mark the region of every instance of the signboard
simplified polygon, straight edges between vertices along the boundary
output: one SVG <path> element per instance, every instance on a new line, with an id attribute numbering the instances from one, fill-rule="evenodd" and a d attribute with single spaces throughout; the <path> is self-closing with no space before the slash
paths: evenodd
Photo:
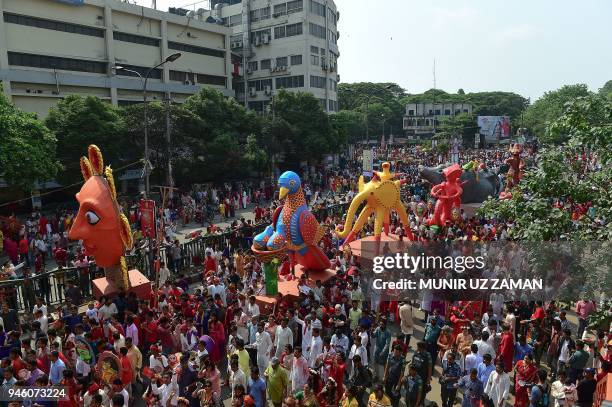
<path id="1" fill-rule="evenodd" d="M 485 136 L 485 141 L 492 142 L 504 139 L 508 139 L 510 136 L 510 121 L 508 116 L 478 116 L 477 123 L 480 129 L 479 133 Z"/>
<path id="2" fill-rule="evenodd" d="M 373 154 L 372 150 L 364 150 L 363 153 L 362 163 L 363 175 L 365 175 L 371 177 L 373 174 Z"/>
<path id="3" fill-rule="evenodd" d="M 83 6 L 84 4 L 84 0 L 53 0 L 57 2 L 75 6 Z"/>
<path id="4" fill-rule="evenodd" d="M 480 134 L 476 134 L 474 137 L 474 148 L 477 149 L 479 148 L 480 140 Z"/>
<path id="5" fill-rule="evenodd" d="M 31 193 L 32 209 L 35 210 L 40 210 L 42 206 L 41 198 L 40 194 L 40 190 L 33 190 Z"/>
<path id="6" fill-rule="evenodd" d="M 139 207 L 141 215 L 140 223 L 142 232 L 144 237 L 154 238 L 156 234 L 155 211 L 155 201 L 151 200 L 147 200 L 141 199 Z"/>

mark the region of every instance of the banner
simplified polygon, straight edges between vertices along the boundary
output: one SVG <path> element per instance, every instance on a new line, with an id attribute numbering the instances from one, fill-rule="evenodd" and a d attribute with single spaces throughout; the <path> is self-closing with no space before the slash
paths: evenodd
<path id="1" fill-rule="evenodd" d="M 278 292 L 278 273 L 279 259 L 274 259 L 271 261 L 263 264 L 264 273 L 266 288 L 266 296 L 276 295 Z"/>
<path id="2" fill-rule="evenodd" d="M 151 200 L 147 200 L 141 199 L 139 207 L 141 215 L 140 222 L 141 230 L 144 237 L 155 238 L 156 234 L 155 211 L 155 201 Z"/>
<path id="3" fill-rule="evenodd" d="M 480 129 L 479 133 L 485 136 L 485 142 L 492 142 L 503 139 L 508 139 L 510 136 L 510 121 L 508 116 L 478 116 L 477 123 Z"/>
<path id="4" fill-rule="evenodd" d="M 372 150 L 363 150 L 362 166 L 363 170 L 363 175 L 369 176 L 371 177 L 373 173 L 373 157 Z"/>

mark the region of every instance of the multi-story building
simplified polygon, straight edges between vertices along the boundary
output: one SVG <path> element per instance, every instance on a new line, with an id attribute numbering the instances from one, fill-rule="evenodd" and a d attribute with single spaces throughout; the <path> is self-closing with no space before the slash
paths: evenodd
<path id="1" fill-rule="evenodd" d="M 422 138 L 431 137 L 434 133 L 435 128 L 440 125 L 440 121 L 444 118 L 461 114 L 472 114 L 472 105 L 469 103 L 410 103 L 406 105 L 406 112 L 403 119 L 403 128 L 406 134 L 410 138 Z"/>
<path id="2" fill-rule="evenodd" d="M 281 89 L 298 90 L 312 93 L 319 100 L 325 111 L 334 112 L 338 110 L 337 85 L 340 79 L 338 73 L 338 62 L 339 53 L 337 42 L 339 36 L 338 27 L 339 14 L 333 0 L 211 0 L 211 10 L 205 14 L 209 20 L 214 19 L 231 28 L 233 32 L 231 37 L 230 46 L 236 65 L 241 67 L 235 69 L 234 86 L 237 99 L 247 107 L 257 111 L 264 111 L 272 101 L 275 92 Z"/>
<path id="3" fill-rule="evenodd" d="M 18 106 L 27 111 L 37 112 L 43 118 L 50 107 L 67 94 L 94 95 L 116 104 L 142 102 L 142 80 L 134 72 L 113 69 L 118 65 L 145 75 L 148 69 L 158 64 L 169 55 L 180 52 L 180 58 L 152 71 L 147 85 L 149 100 L 171 96 L 173 101 L 181 102 L 204 85 L 221 90 L 227 96 L 233 96 L 230 45 L 231 30 L 221 25 L 113 0 L 0 0 L 0 77 L 4 92 Z"/>

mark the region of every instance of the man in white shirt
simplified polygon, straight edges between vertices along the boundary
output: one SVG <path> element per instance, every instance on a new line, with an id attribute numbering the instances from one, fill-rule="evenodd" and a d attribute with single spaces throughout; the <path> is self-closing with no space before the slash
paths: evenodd
<path id="1" fill-rule="evenodd" d="M 351 370 L 352 372 L 353 368 L 353 359 L 355 355 L 359 355 L 361 359 L 363 366 L 367 367 L 368 365 L 367 352 L 366 348 L 362 345 L 361 340 L 361 336 L 354 336 L 354 343 L 351 348 L 349 354 L 348 358 L 350 362 Z"/>
<path id="2" fill-rule="evenodd" d="M 237 359 L 232 360 L 230 364 L 229 381 L 231 392 L 231 396 L 233 400 L 234 396 L 234 390 L 236 386 L 240 384 L 246 389 L 247 387 L 247 379 L 245 373 L 240 369 L 239 364 Z"/>
<path id="3" fill-rule="evenodd" d="M 408 345 L 410 343 L 410 339 L 413 334 L 414 330 L 413 313 L 412 306 L 407 302 L 403 302 L 399 309 L 399 316 L 401 323 L 400 325 L 401 331 L 404 335 L 405 340 Z M 364 363 L 364 366 L 368 365 Z M 363 363 L 363 357 L 362 360 Z"/>
<path id="4" fill-rule="evenodd" d="M 493 346 L 489 342 L 490 335 L 487 331 L 483 331 L 480 339 L 473 342 L 478 348 L 478 354 L 483 358 L 485 354 L 490 354 L 494 360 L 496 356 L 496 353 Z"/>
<path id="5" fill-rule="evenodd" d="M 473 369 L 477 369 L 478 365 L 483 361 L 483 359 L 478 352 L 479 350 L 477 345 L 473 343 L 470 348 L 471 352 L 465 356 L 465 360 L 464 365 L 465 365 L 464 370 L 467 375 Z"/>
<path id="6" fill-rule="evenodd" d="M 264 330 L 265 324 L 263 321 L 259 321 L 257 328 L 257 331 L 255 341 L 255 345 L 257 352 L 257 364 L 260 371 L 264 371 L 268 366 L 270 358 L 270 353 L 272 349 L 273 345 L 272 341 L 268 332 Z"/>
<path id="7" fill-rule="evenodd" d="M 34 317 L 35 315 L 35 320 L 39 322 L 40 324 L 40 329 L 43 333 L 47 334 L 48 330 L 48 320 L 47 316 L 43 314 L 42 309 L 39 309 L 35 312 Z"/>
<path id="8" fill-rule="evenodd" d="M 159 279 L 159 287 L 162 287 L 165 283 L 170 277 L 170 271 L 166 266 L 164 262 L 160 262 Z"/>
<path id="9" fill-rule="evenodd" d="M 128 391 L 124 388 L 123 384 L 119 378 L 116 378 L 113 382 L 112 384 L 113 396 L 114 397 L 119 394 L 124 397 L 123 398 L 123 407 L 128 407 L 129 403 L 129 396 Z"/>
<path id="10" fill-rule="evenodd" d="M 133 317 L 132 315 L 128 315 L 126 321 L 127 319 L 127 325 L 125 333 L 126 333 L 126 338 L 132 338 L 132 342 L 134 346 L 138 346 L 139 344 L 139 336 L 138 329 L 134 322 Z"/>
<path id="11" fill-rule="evenodd" d="M 331 341 L 331 345 L 336 351 L 344 353 L 345 355 L 348 350 L 349 344 L 349 340 L 347 336 L 343 334 L 340 328 L 336 328 L 336 333 L 332 336 Z"/>
<path id="12" fill-rule="evenodd" d="M 309 353 L 309 359 L 308 357 L 309 365 L 311 368 L 315 366 L 315 362 L 319 356 L 322 352 L 323 344 L 322 340 L 320 336 L 320 330 L 317 328 L 312 328 L 312 335 Z"/>
<path id="13" fill-rule="evenodd" d="M 108 319 L 112 316 L 116 315 L 118 312 L 116 305 L 112 302 L 110 298 L 106 297 L 105 300 L 104 305 L 103 305 L 98 309 L 98 313 L 99 319 L 103 321 Z"/>
<path id="14" fill-rule="evenodd" d="M 293 333 L 288 326 L 288 322 L 287 318 L 283 318 L 280 326 L 277 326 L 275 336 L 275 356 L 280 359 L 286 345 L 289 344 L 293 346 Z"/>
<path id="15" fill-rule="evenodd" d="M 160 348 L 156 345 L 152 345 L 150 348 L 151 355 L 149 357 L 149 368 L 150 368 L 157 373 L 163 372 L 168 365 L 168 360 L 165 356 L 160 353 Z"/>
<path id="16" fill-rule="evenodd" d="M 309 375 L 309 370 L 308 363 L 302 355 L 302 351 L 301 346 L 296 346 L 294 350 L 293 360 L 290 375 L 291 383 L 291 387 L 292 393 L 302 390 L 305 384 L 307 383 Z"/>
<path id="17" fill-rule="evenodd" d="M 153 394 L 160 396 L 160 406 L 177 406 L 178 404 L 179 388 L 177 382 L 177 375 L 169 372 L 165 372 L 162 377 L 162 385 L 158 387 L 155 380 L 151 382 L 151 387 Z"/>
<path id="18" fill-rule="evenodd" d="M 260 311 L 259 307 L 256 303 L 256 299 L 254 295 L 253 295 L 249 297 L 249 302 L 247 305 L 246 309 L 246 313 L 249 318 L 260 315 Z"/>

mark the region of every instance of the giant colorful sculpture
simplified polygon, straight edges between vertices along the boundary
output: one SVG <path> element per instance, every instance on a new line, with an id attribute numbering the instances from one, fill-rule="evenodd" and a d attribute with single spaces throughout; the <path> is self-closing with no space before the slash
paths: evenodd
<path id="1" fill-rule="evenodd" d="M 511 191 L 513 187 L 517 185 L 522 177 L 524 172 L 525 164 L 524 160 L 521 158 L 522 148 L 520 144 L 516 143 L 511 146 L 510 150 L 511 156 L 505 160 L 504 164 L 508 165 L 508 170 L 505 189 L 500 193 L 500 199 L 510 199 L 512 195 Z"/>
<path id="2" fill-rule="evenodd" d="M 382 164 L 382 171 L 378 172 L 374 172 L 374 176 L 369 182 L 364 184 L 363 175 L 359 179 L 359 186 L 358 193 L 353 199 L 349 207 L 344 226 L 342 229 L 337 231 L 339 237 L 345 239 L 344 245 L 346 245 L 353 241 L 367 222 L 370 215 L 374 214 L 375 218 L 374 227 L 374 235 L 376 240 L 380 241 L 381 236 L 383 229 L 388 236 L 391 211 L 396 211 L 404 227 L 405 234 L 409 240 L 414 240 L 405 208 L 401 201 L 400 188 L 402 181 L 398 180 L 394 180 L 395 174 L 390 172 L 390 164 L 386 162 Z M 365 202 L 365 206 L 360 213 L 354 225 L 353 220 L 360 205 Z"/>
<path id="3" fill-rule="evenodd" d="M 462 169 L 458 164 L 454 164 L 443 170 L 446 181 L 433 186 L 431 190 L 431 196 L 437 199 L 432 217 L 428 219 L 427 224 L 441 226 L 445 225 L 448 221 L 452 222 L 458 218 L 460 211 L 461 201 L 461 197 L 463 190 L 460 180 Z"/>
<path id="4" fill-rule="evenodd" d="M 301 180 L 295 172 L 287 171 L 280 176 L 278 183 L 280 187 L 279 198 L 284 201 L 284 205 L 276 209 L 273 215 L 272 224 L 254 238 L 252 250 L 256 255 L 261 256 L 287 251 L 292 265 L 299 264 L 308 270 L 324 270 L 330 267 L 330 261 L 317 245 L 324 234 L 324 229 L 309 210 L 301 186 Z"/>
<path id="5" fill-rule="evenodd" d="M 93 256 L 98 266 L 105 268 L 106 277 L 121 289 L 129 289 L 129 278 L 125 261 L 124 252 L 132 247 L 132 235 L 128 220 L 121 212 L 118 204 L 114 180 L 110 166 L 104 168 L 102 154 L 98 147 L 91 144 L 88 148 L 88 157 L 82 157 L 80 161 L 81 170 L 85 183 L 76 197 L 80 205 L 79 210 L 69 234 L 70 239 L 83 241 L 86 255 Z"/>
<path id="6" fill-rule="evenodd" d="M 475 164 L 472 162 L 466 165 L 460 177 L 462 184 L 463 191 L 461 197 L 462 204 L 477 203 L 483 203 L 487 198 L 499 196 L 500 191 L 500 182 L 498 176 L 497 170 L 484 167 L 479 163 L 475 168 Z M 441 165 L 436 167 L 429 167 L 419 166 L 419 173 L 421 178 L 429 182 L 430 184 L 435 185 L 443 182 L 445 178 L 443 171 L 445 165 Z"/>

